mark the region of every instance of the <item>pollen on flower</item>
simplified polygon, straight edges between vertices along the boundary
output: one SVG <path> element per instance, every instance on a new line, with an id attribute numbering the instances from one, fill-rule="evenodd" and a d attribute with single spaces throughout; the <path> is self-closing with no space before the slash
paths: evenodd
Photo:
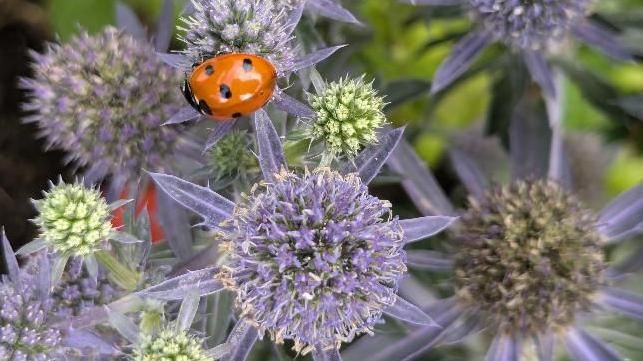
<path id="1" fill-rule="evenodd" d="M 53 250 L 64 254 L 81 256 L 94 252 L 101 242 L 107 240 L 112 230 L 110 208 L 97 190 L 84 187 L 80 184 L 66 184 L 61 181 L 56 185 L 52 185 L 52 189 L 45 193 L 44 199 L 33 201 L 39 213 L 33 222 L 40 228 L 40 236 Z"/>
<path id="2" fill-rule="evenodd" d="M 184 99 L 176 90 L 182 79 L 181 72 L 163 63 L 158 57 L 152 46 L 112 27 L 108 27 L 97 35 L 81 34 L 62 45 L 51 44 L 44 54 L 32 53 L 34 73 L 33 79 L 21 79 L 21 86 L 30 93 L 29 102 L 23 106 L 31 114 L 24 120 L 37 123 L 49 146 L 66 150 L 68 159 L 80 166 L 100 166 L 102 173 L 137 177 L 143 169 L 162 169 L 175 150 L 181 134 L 177 127 L 160 127 L 184 105 Z"/>
<path id="3" fill-rule="evenodd" d="M 278 71 L 288 68 L 294 61 L 296 53 L 291 44 L 292 37 L 286 26 L 287 15 L 286 8 L 274 3 L 274 0 L 191 0 L 195 9 L 194 13 L 181 19 L 184 24 L 180 29 L 184 33 L 180 38 L 186 45 L 185 54 L 193 63 L 199 63 L 206 59 L 219 54 L 232 52 L 251 53 L 264 57 L 276 66 Z"/>
<path id="4" fill-rule="evenodd" d="M 354 156 L 364 145 L 376 143 L 377 139 L 376 131 L 387 122 L 383 110 L 385 104 L 382 97 L 378 96 L 371 83 L 365 83 L 362 77 L 357 79 L 344 79 L 328 84 L 327 88 L 320 94 L 310 96 L 310 102 L 315 112 L 315 117 L 312 123 L 311 135 L 314 140 L 324 141 L 328 146 L 329 151 L 335 154 L 343 154 Z"/>
<path id="5" fill-rule="evenodd" d="M 258 185 L 239 202 L 231 220 L 224 225 L 232 235 L 227 243 L 230 261 L 227 272 L 237 295 L 236 301 L 244 319 L 270 335 L 278 344 L 287 339 L 294 340 L 296 351 L 304 353 L 310 351 L 311 346 L 336 347 L 342 342 L 349 342 L 357 335 L 371 332 L 374 325 L 381 317 L 383 310 L 394 302 L 399 280 L 406 271 L 402 237 L 403 233 L 397 219 L 392 217 L 389 203 L 372 196 L 356 174 L 344 176 L 329 169 L 322 168 L 299 176 L 285 171 L 280 172 L 274 182 Z"/>
<path id="6" fill-rule="evenodd" d="M 560 1 L 542 0 L 469 0 L 473 16 L 493 36 L 498 40 L 518 49 L 528 49 L 532 50 L 543 49 L 556 42 L 566 35 L 573 24 L 580 18 L 584 17 L 588 13 L 592 0 L 564 0 Z"/>
<path id="7" fill-rule="evenodd" d="M 213 360 L 207 354 L 200 339 L 183 331 L 176 331 L 171 328 L 166 328 L 154 335 L 144 335 L 138 346 L 134 349 L 133 361 L 151 361 L 170 360 L 193 361 L 208 361 Z"/>
<path id="8" fill-rule="evenodd" d="M 480 199 L 471 199 L 471 207 L 461 218 L 461 225 L 457 234 L 461 245 L 455 258 L 455 283 L 457 296 L 463 304 L 479 313 L 502 331 L 514 334 L 536 335 L 552 328 L 563 327 L 572 324 L 577 314 L 588 309 L 596 292 L 604 283 L 603 272 L 605 268 L 600 237 L 596 227 L 594 216 L 573 197 L 550 181 L 520 181 L 513 184 L 490 191 Z"/>

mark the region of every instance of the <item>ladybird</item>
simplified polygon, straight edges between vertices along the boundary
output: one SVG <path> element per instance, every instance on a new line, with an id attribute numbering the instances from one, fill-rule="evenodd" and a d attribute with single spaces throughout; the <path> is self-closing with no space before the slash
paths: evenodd
<path id="1" fill-rule="evenodd" d="M 217 120 L 226 120 L 251 114 L 265 105 L 271 98 L 276 88 L 277 72 L 275 66 L 265 58 L 253 54 L 237 53 L 226 53 L 206 60 L 194 66 L 191 73 L 187 75 L 182 90 L 187 101 L 199 112 Z"/>

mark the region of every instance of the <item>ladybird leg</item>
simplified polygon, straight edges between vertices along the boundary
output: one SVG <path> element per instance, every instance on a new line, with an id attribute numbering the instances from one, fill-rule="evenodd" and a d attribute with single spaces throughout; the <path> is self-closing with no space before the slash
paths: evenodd
<path id="1" fill-rule="evenodd" d="M 203 113 L 202 109 L 199 106 L 195 100 L 195 99 L 190 86 L 187 79 L 185 79 L 183 84 L 181 88 L 181 90 L 185 98 L 190 105 L 196 110 L 201 113 Z"/>

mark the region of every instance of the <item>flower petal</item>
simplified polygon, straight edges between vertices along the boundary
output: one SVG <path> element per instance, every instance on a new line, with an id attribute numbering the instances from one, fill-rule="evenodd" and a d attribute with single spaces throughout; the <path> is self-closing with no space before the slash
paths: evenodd
<path id="1" fill-rule="evenodd" d="M 173 0 L 164 0 L 162 8 L 160 17 L 159 17 L 155 35 L 155 47 L 157 51 L 165 51 L 169 48 L 172 37 L 174 26 L 174 21 L 173 12 L 174 8 L 173 4 Z"/>
<path id="2" fill-rule="evenodd" d="M 405 127 L 390 130 L 379 138 L 379 143 L 366 147 L 354 160 L 354 165 L 348 163 L 343 166 L 342 173 L 357 172 L 365 184 L 369 184 L 374 179 L 395 149 L 402 138 Z"/>
<path id="3" fill-rule="evenodd" d="M 188 331 L 192 324 L 198 309 L 200 301 L 200 296 L 196 290 L 191 290 L 185 295 L 181 304 L 178 315 L 176 321 L 176 325 L 177 331 Z"/>
<path id="4" fill-rule="evenodd" d="M 311 66 L 316 64 L 324 60 L 329 57 L 333 54 L 338 50 L 346 46 L 347 45 L 340 45 L 322 49 L 306 55 L 301 58 L 297 59 L 289 68 L 282 70 L 287 73 L 290 72 L 294 72 Z"/>
<path id="5" fill-rule="evenodd" d="M 11 246 L 7 238 L 5 233 L 4 228 L 0 227 L 0 236 L 2 244 L 2 249 L 3 263 L 9 277 L 12 281 L 16 283 L 20 282 L 20 270 L 18 262 Z"/>
<path id="6" fill-rule="evenodd" d="M 599 50 L 609 56 L 619 60 L 629 61 L 634 59 L 633 55 L 618 38 L 615 34 L 600 26 L 590 21 L 585 21 L 577 24 L 572 28 L 572 32 L 578 39 Z"/>
<path id="7" fill-rule="evenodd" d="M 208 188 L 194 184 L 171 175 L 156 173 L 148 173 L 164 192 L 177 202 L 204 218 L 203 224 L 211 228 L 218 228 L 220 223 L 230 217 L 235 207 L 234 203 L 214 192 Z"/>
<path id="8" fill-rule="evenodd" d="M 488 351 L 484 361 L 520 361 L 520 357 L 521 355 L 519 342 L 513 337 L 505 335 L 496 336 L 489 350 Z"/>
<path id="9" fill-rule="evenodd" d="M 86 348 L 104 355 L 112 355 L 118 352 L 116 346 L 107 342 L 101 337 L 90 331 L 79 329 L 70 329 L 66 334 L 64 342 L 65 346 L 77 349 L 84 349 Z"/>
<path id="10" fill-rule="evenodd" d="M 222 282 L 218 279 L 217 274 L 221 271 L 217 266 L 187 273 L 186 274 L 161 282 L 161 283 L 138 292 L 138 295 L 142 297 L 149 297 L 164 300 L 180 300 L 184 298 L 188 292 L 197 291 L 198 295 L 203 296 L 219 292 L 224 289 Z"/>
<path id="11" fill-rule="evenodd" d="M 198 118 L 202 117 L 202 115 L 190 106 L 185 106 L 177 111 L 171 118 L 161 125 L 165 126 L 174 124 L 178 124 L 194 120 Z"/>
<path id="12" fill-rule="evenodd" d="M 273 98 L 271 102 L 277 108 L 290 114 L 301 117 L 306 118 L 311 118 L 315 116 L 314 111 L 307 105 L 294 98 L 283 92 Z"/>
<path id="13" fill-rule="evenodd" d="M 402 139 L 387 162 L 390 168 L 402 176 L 402 185 L 408 194 L 411 200 L 423 215 L 454 215 L 455 211 L 451 203 L 424 162 L 419 158 L 410 145 Z"/>
<path id="14" fill-rule="evenodd" d="M 538 356 L 540 361 L 554 361 L 554 348 L 555 342 L 554 335 L 553 331 L 549 330 L 535 338 L 535 343 Z"/>
<path id="15" fill-rule="evenodd" d="M 127 5 L 119 1 L 116 5 L 116 23 L 118 28 L 125 31 L 134 37 L 140 40 L 147 41 L 146 31 L 135 12 Z"/>
<path id="16" fill-rule="evenodd" d="M 181 69 L 191 68 L 191 64 L 189 59 L 185 56 L 180 54 L 167 53 L 161 52 L 157 52 L 157 56 L 166 64 L 174 68 Z"/>
<path id="17" fill-rule="evenodd" d="M 567 333 L 565 339 L 566 347 L 571 358 L 576 361 L 624 361 L 624 359 L 615 351 L 605 343 L 595 338 L 584 331 L 576 328 L 572 328 Z"/>
<path id="18" fill-rule="evenodd" d="M 43 239 L 38 238 L 26 244 L 19 249 L 18 250 L 18 251 L 14 254 L 23 256 L 35 253 L 47 247 L 47 242 Z"/>
<path id="19" fill-rule="evenodd" d="M 361 25 L 361 22 L 355 18 L 355 17 L 351 12 L 344 8 L 338 3 L 332 0 L 314 0 L 307 2 L 307 7 L 313 11 L 313 12 L 328 18 L 334 20 L 350 23 Z"/>
<path id="20" fill-rule="evenodd" d="M 319 348 L 315 348 L 312 353 L 313 360 L 316 361 L 342 361 L 342 359 L 338 349 L 336 349 L 324 350 Z"/>
<path id="21" fill-rule="evenodd" d="M 424 313 L 421 309 L 397 295 L 396 296 L 396 302 L 392 305 L 386 308 L 383 312 L 388 315 L 399 320 L 405 321 L 413 324 L 431 326 L 436 327 L 440 327 L 430 316 Z"/>
<path id="22" fill-rule="evenodd" d="M 229 133 L 233 129 L 236 122 L 233 120 L 228 120 L 230 121 L 217 122 L 214 129 L 213 129 L 208 138 L 204 147 L 202 154 L 204 154 L 215 145 Z"/>
<path id="23" fill-rule="evenodd" d="M 449 155 L 456 172 L 458 176 L 469 193 L 476 198 L 480 199 L 488 187 L 487 179 L 476 163 L 463 152 L 452 147 L 449 151 Z"/>
<path id="24" fill-rule="evenodd" d="M 259 151 L 259 163 L 265 180 L 272 181 L 277 173 L 283 168 L 287 167 L 282 144 L 279 136 L 268 114 L 262 108 L 254 114 L 254 121 Z"/>
<path id="25" fill-rule="evenodd" d="M 415 250 L 407 250 L 407 264 L 412 267 L 422 269 L 445 272 L 452 270 L 453 264 L 453 260 L 446 255 L 435 251 L 423 250 Z"/>
<path id="26" fill-rule="evenodd" d="M 554 84 L 552 71 L 542 53 L 530 50 L 523 50 L 522 55 L 526 65 L 533 80 L 539 85 L 546 96 L 550 98 L 556 98 L 556 88 Z"/>
<path id="27" fill-rule="evenodd" d="M 442 216 L 427 216 L 423 217 L 403 220 L 399 221 L 404 233 L 404 242 L 407 244 L 430 237 L 440 232 L 448 227 L 459 218 L 456 217 Z"/>
<path id="28" fill-rule="evenodd" d="M 300 21 L 303 13 L 304 8 L 306 5 L 306 1 L 300 1 L 288 16 L 285 25 L 286 32 L 291 35 Z"/>
<path id="29" fill-rule="evenodd" d="M 125 338 L 133 344 L 137 343 L 139 339 L 140 331 L 138 327 L 134 322 L 124 315 L 119 312 L 114 311 L 109 309 L 106 305 L 107 310 L 109 323 Z"/>
<path id="30" fill-rule="evenodd" d="M 254 326 L 251 325 L 243 320 L 239 320 L 231 332 L 226 343 L 229 345 L 230 351 L 221 361 L 245 361 L 257 340 L 258 338 L 258 333 Z"/>
<path id="31" fill-rule="evenodd" d="M 433 79 L 431 91 L 434 94 L 442 90 L 465 72 L 487 46 L 491 42 L 491 37 L 487 32 L 480 30 L 475 30 L 464 37 L 456 44 L 455 44 L 451 53 L 439 67 Z"/>
<path id="32" fill-rule="evenodd" d="M 599 231 L 610 241 L 614 241 L 623 239 L 630 235 L 630 230 L 643 232 L 643 183 L 621 194 L 606 206 L 600 213 L 598 222 L 599 226 Z"/>
<path id="33" fill-rule="evenodd" d="M 618 289 L 612 288 L 605 288 L 601 293 L 599 303 L 614 311 L 618 312 L 637 319 L 643 321 L 643 296 Z"/>
<path id="34" fill-rule="evenodd" d="M 164 192 L 154 192 L 158 203 L 157 215 L 163 230 L 163 235 L 170 248 L 179 261 L 184 261 L 190 258 L 194 252 L 193 245 L 192 234 L 188 212 L 183 209 L 174 206 L 172 198 Z"/>

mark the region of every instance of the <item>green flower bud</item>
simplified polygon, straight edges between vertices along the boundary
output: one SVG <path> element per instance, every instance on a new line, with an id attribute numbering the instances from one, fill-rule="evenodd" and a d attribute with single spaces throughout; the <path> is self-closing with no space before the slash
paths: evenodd
<path id="1" fill-rule="evenodd" d="M 252 154 L 249 147 L 250 139 L 246 132 L 236 131 L 231 133 L 217 143 L 208 153 L 208 167 L 210 172 L 218 179 L 230 176 L 233 176 L 250 168 L 258 165 L 256 157 Z"/>
<path id="2" fill-rule="evenodd" d="M 155 335 L 144 335 L 138 347 L 134 350 L 133 361 L 210 361 L 213 359 L 208 356 L 202 345 L 202 340 L 188 334 L 184 331 L 176 331 L 172 328 L 167 328 Z"/>

